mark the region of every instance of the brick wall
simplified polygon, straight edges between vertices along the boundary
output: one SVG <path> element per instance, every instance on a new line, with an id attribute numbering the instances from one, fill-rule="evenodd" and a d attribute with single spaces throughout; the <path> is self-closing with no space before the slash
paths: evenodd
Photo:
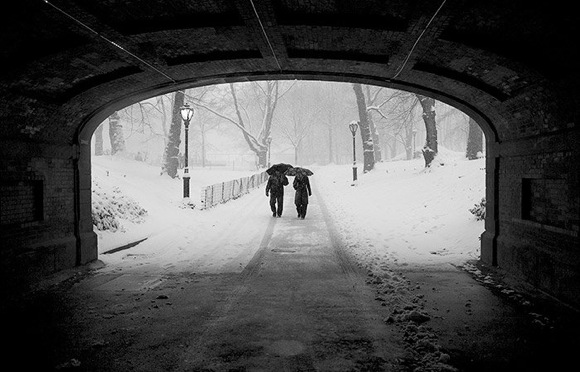
<path id="1" fill-rule="evenodd" d="M 75 266 L 77 262 L 77 236 L 75 232 L 75 175 L 72 146 L 59 146 L 44 144 L 20 143 L 11 141 L 2 143 L 0 154 L 2 170 L 0 185 L 2 192 L 2 203 L 0 240 L 2 244 L 0 251 L 2 257 L 1 266 L 2 274 L 16 281 L 16 277 L 31 278 L 37 277 Z"/>
<path id="2" fill-rule="evenodd" d="M 580 231 L 580 220 L 578 165 L 579 157 L 578 152 L 572 150 L 578 139 L 578 132 L 566 132 L 519 141 L 517 144 L 508 145 L 500 158 L 500 168 L 498 176 L 499 233 L 497 239 L 497 265 L 515 277 L 522 279 L 568 303 L 580 306 L 580 249 L 578 245 L 578 235 Z"/>

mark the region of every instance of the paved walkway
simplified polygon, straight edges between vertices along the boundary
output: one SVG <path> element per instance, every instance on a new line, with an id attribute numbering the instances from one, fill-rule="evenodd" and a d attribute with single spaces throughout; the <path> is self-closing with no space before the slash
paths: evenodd
<path id="1" fill-rule="evenodd" d="M 283 218 L 272 218 L 259 251 L 241 275 L 239 282 L 226 297 L 183 355 L 183 370 L 207 368 L 216 370 L 239 369 L 271 371 L 298 371 L 317 370 L 338 371 L 388 369 L 404 353 L 397 343 L 401 340 L 394 328 L 385 324 L 383 310 L 374 300 L 372 289 L 365 285 L 364 278 L 353 266 L 351 262 L 340 256 L 331 241 L 330 235 L 316 198 L 312 196 L 306 220 L 300 220 L 295 217 L 294 208 L 286 208 Z"/>
<path id="2" fill-rule="evenodd" d="M 254 256 L 241 272 L 195 274 L 191 272 L 167 273 L 163 275 L 141 275 L 136 272 L 101 275 L 93 273 L 78 274 L 76 270 L 61 274 L 52 286 L 10 302 L 3 310 L 2 319 L 8 322 L 9 345 L 3 349 L 8 360 L 24 349 L 31 357 L 17 359 L 19 369 L 42 370 L 133 371 L 370 371 L 453 370 L 451 366 L 464 371 L 529 371 L 560 370 L 565 363 L 574 360 L 579 339 L 578 320 L 574 312 L 537 298 L 535 303 L 524 304 L 476 280 L 466 272 L 451 267 L 438 271 L 414 269 L 403 273 L 412 288 L 411 300 L 430 318 L 426 321 L 391 321 L 395 310 L 377 295 L 377 289 L 342 249 L 341 242 L 325 212 L 324 203 L 313 195 L 305 221 L 297 219 L 288 198 L 282 219 L 271 218 Z"/>

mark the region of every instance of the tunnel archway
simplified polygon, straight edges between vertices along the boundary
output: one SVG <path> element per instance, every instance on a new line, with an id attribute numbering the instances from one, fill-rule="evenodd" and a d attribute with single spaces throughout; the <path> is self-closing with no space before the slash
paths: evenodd
<path id="1" fill-rule="evenodd" d="M 484 232 L 482 236 L 482 255 L 487 255 L 486 259 L 492 264 L 496 264 L 495 226 L 498 218 L 495 206 L 497 191 L 494 187 L 497 183 L 495 179 L 494 153 L 493 149 L 498 140 L 496 130 L 486 117 L 467 104 L 440 92 L 436 92 L 421 87 L 390 83 L 368 77 L 354 77 L 350 79 L 344 75 L 334 77 L 330 75 L 319 76 L 315 75 L 292 75 L 295 80 L 322 81 L 327 81 L 368 84 L 420 94 L 434 98 L 460 110 L 474 119 L 483 131 L 485 140 L 486 168 L 486 188 L 485 195 L 487 203 L 487 211 Z M 155 96 L 175 92 L 168 86 L 167 90 L 143 92 L 127 97 L 104 108 L 95 113 L 89 120 L 80 124 L 78 134 L 78 144 L 90 144 L 92 136 L 95 130 L 106 118 L 119 109 L 148 98 Z M 256 75 L 245 77 L 220 78 L 221 83 L 265 80 L 272 79 L 285 80 L 284 77 L 268 75 Z M 90 168 L 79 172 L 80 179 L 78 184 L 90 184 L 91 175 Z M 80 153 L 79 164 L 90 164 L 91 153 L 90 148 Z M 80 215 L 91 215 L 91 204 L 81 204 Z M 178 89 L 185 89 L 207 85 L 202 82 L 192 82 L 183 86 Z"/>
<path id="2" fill-rule="evenodd" d="M 87 4 L 76 1 L 38 3 L 28 0 L 16 4 L 0 31 L 7 43 L 3 56 L 10 63 L 3 69 L 0 84 L 2 94 L 0 159 L 2 170 L 2 240 L 7 243 L 2 264 L 13 272 L 17 266 L 28 274 L 39 275 L 90 262 L 95 257 L 90 215 L 90 169 L 87 140 L 95 126 L 112 111 L 144 98 L 190 86 L 264 78 L 357 81 L 423 93 L 456 107 L 476 119 L 487 133 L 487 190 L 490 215 L 482 241 L 482 261 L 503 268 L 511 274 L 566 301 L 578 304 L 580 255 L 571 248 L 578 245 L 579 186 L 578 167 L 578 73 L 574 62 L 579 48 L 572 38 L 580 23 L 571 5 L 496 1 L 484 4 L 472 2 L 329 2 L 310 4 L 297 1 L 189 2 L 179 9 L 168 5 L 167 0 L 143 3 L 115 1 Z"/>
<path id="3" fill-rule="evenodd" d="M 131 247 L 136 244 L 130 244 L 134 242 L 146 240 L 148 235 L 150 237 L 154 236 L 154 235 L 149 229 L 147 236 L 143 236 L 139 236 L 139 238 L 135 238 L 129 241 L 127 237 L 121 238 L 121 236 L 126 234 L 117 234 L 119 238 L 122 239 L 114 244 L 110 244 L 115 239 L 113 235 L 117 235 L 115 234 L 111 234 L 107 232 L 100 231 L 96 233 L 99 235 L 99 254 L 106 252 L 110 250 L 109 252 L 115 252 L 123 249 L 123 247 Z M 286 108 L 293 107 L 293 105 L 289 102 L 294 100 L 298 97 L 302 96 L 302 94 L 308 92 L 300 89 L 309 89 L 306 87 L 316 87 L 322 89 L 324 92 L 325 86 L 327 90 L 333 88 L 329 88 L 329 85 L 324 85 L 324 82 L 332 81 L 330 80 L 323 81 L 317 80 L 297 80 L 299 81 L 286 81 L 288 85 L 286 87 L 290 86 L 294 87 L 292 92 L 288 96 L 284 95 L 286 101 Z M 340 141 L 340 133 L 336 135 L 335 139 L 337 143 L 340 143 L 337 148 L 337 151 L 342 151 L 343 159 L 343 165 L 346 158 L 346 162 L 350 167 L 350 163 L 352 160 L 351 155 L 351 150 L 350 144 L 350 137 L 351 135 L 349 131 L 346 126 L 350 120 L 350 118 L 344 118 L 334 126 L 335 130 L 342 133 L 342 129 L 344 129 L 344 133 L 348 141 Z M 122 174 L 121 166 L 116 164 L 126 157 L 122 155 L 115 162 L 111 163 L 112 159 L 108 159 L 108 153 L 105 152 L 103 160 L 98 162 L 98 167 L 100 176 L 103 176 L 105 174 L 103 168 L 104 167 L 108 167 L 111 171 L 111 175 L 116 174 Z M 336 89 L 337 88 L 342 91 L 343 96 L 346 92 L 346 97 L 342 97 L 341 102 L 348 105 L 348 103 L 342 101 L 352 101 L 351 104 L 354 104 L 354 96 L 352 96 L 352 87 L 350 82 L 347 83 L 343 82 L 334 84 L 330 84 Z M 192 170 L 190 167 L 191 180 L 190 182 L 195 182 L 196 188 L 192 188 L 192 190 L 197 190 L 201 188 L 198 186 L 200 173 L 205 174 L 205 173 L 200 172 L 204 169 L 197 169 L 193 168 Z M 159 182 L 166 183 L 166 179 L 159 179 L 159 181 L 155 181 L 154 179 L 147 179 L 143 178 L 141 182 L 137 183 L 144 184 L 150 182 L 151 187 L 155 186 Z M 475 245 L 479 245 L 478 241 L 479 235 L 482 231 L 480 230 L 474 234 L 469 235 L 473 242 L 473 244 L 469 243 L 468 244 L 472 249 Z M 204 110 L 204 104 L 191 103 L 198 108 L 196 110 L 197 116 L 195 119 L 195 123 L 198 123 L 205 120 L 199 118 L 199 110 Z M 199 204 L 200 199 L 198 194 L 194 191 L 192 195 L 192 203 L 195 203 L 199 205 L 195 209 L 199 209 L 199 207 L 203 208 L 203 204 Z M 476 198 L 477 200 L 474 199 L 473 202 L 479 201 L 481 197 L 485 191 L 486 188 L 477 186 L 476 189 L 479 190 L 475 193 L 477 194 Z M 444 105 L 440 106 L 438 102 L 437 106 L 438 115 L 445 114 L 445 110 L 448 110 L 452 107 Z M 126 113 L 127 114 L 120 114 L 125 117 L 127 121 L 123 124 L 133 127 L 135 122 L 130 120 L 127 115 L 130 115 Z M 128 160 L 134 166 L 130 167 L 134 169 L 136 168 L 140 168 L 142 163 L 133 163 L 133 158 L 131 155 Z M 297 163 L 293 162 L 293 158 L 287 158 L 282 161 L 300 165 L 301 164 L 307 166 L 312 163 Z M 181 195 L 181 191 L 175 190 L 167 184 L 167 190 L 173 190 L 171 194 L 175 196 Z M 458 216 L 461 214 L 460 209 L 453 209 L 453 212 L 445 213 L 443 214 L 447 215 L 453 215 Z M 425 127 L 419 112 L 418 117 L 418 122 L 411 125 L 417 125 L 420 127 Z M 462 143 L 459 147 L 464 146 L 460 149 L 455 149 L 455 151 L 463 152 L 463 157 L 465 157 L 465 147 L 466 143 L 462 141 Z M 318 142 L 323 140 L 318 137 L 311 140 L 319 144 L 320 147 L 326 147 L 326 143 L 323 144 L 322 142 Z M 457 231 L 454 236 L 448 229 L 450 236 L 449 240 L 460 239 L 456 237 L 460 235 L 460 231 Z M 130 145 L 127 145 L 127 149 L 130 154 L 136 154 L 139 147 L 133 147 L 132 150 L 129 150 Z M 465 123 L 465 130 L 467 127 L 467 116 L 460 115 L 461 119 L 456 119 Z M 422 168 L 423 170 L 423 166 L 417 166 L 417 164 L 413 164 L 410 169 L 416 169 L 419 174 Z M 124 194 L 130 197 L 133 191 L 128 191 L 133 189 L 132 186 L 127 185 L 127 190 Z M 454 164 L 456 159 L 445 159 L 449 160 L 449 164 L 446 168 L 452 167 L 459 164 Z M 157 195 L 151 195 L 151 198 L 140 199 L 145 203 L 153 199 L 157 199 Z M 166 201 L 167 208 L 164 209 L 169 209 L 174 204 L 175 200 L 172 199 L 171 201 Z M 123 172 L 129 172 L 127 175 L 127 180 L 131 179 L 130 184 L 134 184 L 135 182 L 129 175 L 129 173 L 133 173 L 127 169 Z M 192 97 L 195 95 L 194 91 L 189 90 L 185 94 L 185 96 Z M 485 160 L 483 159 L 476 161 L 480 165 L 476 166 L 483 171 L 485 169 L 482 165 L 481 161 Z M 385 205 L 384 212 L 385 210 L 385 214 L 393 214 L 389 210 L 389 205 Z M 448 198 L 447 207 L 451 207 L 453 203 L 453 198 Z M 392 223 L 385 223 L 383 230 L 387 231 L 387 228 L 391 228 Z M 105 235 L 106 247 L 108 248 L 103 248 L 103 245 L 100 239 L 103 237 Z M 278 122 L 283 119 L 280 119 L 280 115 L 284 115 L 284 113 L 277 112 L 276 117 Z M 465 206 L 461 211 L 466 212 L 468 208 L 472 207 L 474 205 L 470 204 Z M 398 90 L 392 90 L 389 92 L 383 93 L 387 96 L 391 95 L 394 92 L 398 92 Z M 291 204 L 286 206 L 285 210 L 292 209 L 292 202 L 288 202 L 285 204 Z M 157 162 L 150 163 L 148 164 L 151 166 L 161 166 L 161 164 Z M 150 253 L 149 246 L 149 242 L 146 242 L 147 247 L 143 249 Z M 445 153 L 445 158 L 447 155 L 449 150 L 442 148 L 442 152 Z M 378 169 L 377 172 L 384 172 L 388 173 L 390 171 L 383 169 Z M 200 248 L 205 244 L 197 242 L 196 247 Z M 424 250 L 426 251 L 430 249 L 425 246 L 421 246 L 421 249 L 417 250 Z M 107 178 L 101 177 L 98 182 L 100 184 Z M 401 172 L 395 168 L 390 170 L 392 172 Z M 183 143 L 182 141 L 180 153 L 183 154 Z M 209 184 L 206 178 L 203 182 L 207 182 L 202 185 L 209 185 Z M 102 196 L 97 196 L 97 200 L 103 200 Z M 288 192 L 292 195 L 292 187 L 290 187 Z M 390 202 L 390 208 L 393 208 L 393 201 Z M 397 244 L 391 243 L 392 248 L 397 246 Z M 100 123 L 102 125 L 108 122 L 106 120 Z M 479 185 L 484 185 L 484 181 L 480 181 Z M 408 224 L 414 223 L 412 220 L 408 220 Z M 479 222 L 479 228 L 481 228 L 483 222 Z M 340 195 L 334 198 L 336 200 L 340 199 Z M 168 216 L 165 220 L 170 220 L 171 218 L 168 214 Z M 335 105 L 332 111 L 338 110 Z M 438 123 L 442 126 L 445 122 L 445 121 Z M 417 143 L 422 143 L 423 139 L 420 139 Z M 254 173 L 264 171 L 259 169 L 258 171 L 254 171 Z M 136 195 L 141 193 L 138 191 L 134 191 Z M 278 159 L 273 162 L 280 162 L 282 160 Z M 159 178 L 158 171 L 154 171 L 153 173 L 157 174 Z M 257 132 L 251 133 L 257 137 Z M 239 140 L 243 143 L 242 137 L 240 136 Z M 443 156 L 441 162 L 446 162 Z M 427 226 L 425 227 L 430 229 L 434 226 Z M 356 113 L 356 108 L 353 112 L 354 117 Z M 141 174 L 137 175 L 135 172 L 135 176 L 141 177 Z M 128 224 L 136 227 L 129 222 L 131 221 L 127 221 Z M 280 106 L 284 106 L 284 103 L 279 103 Z M 259 79 L 254 80 L 257 82 L 262 81 Z M 367 205 L 370 206 L 373 204 L 369 202 Z M 342 115 L 338 113 L 338 117 L 342 117 Z M 190 139 L 194 138 L 190 133 Z M 344 157 L 345 153 L 350 156 Z M 381 197 L 380 192 L 376 195 Z M 194 224 L 200 224 L 201 222 L 199 221 Z M 201 178 L 207 177 L 209 175 L 205 175 Z M 109 176 L 109 172 L 107 171 L 106 175 Z M 230 179 L 223 179 L 224 182 Z M 315 136 L 320 136 L 319 132 Z M 443 136 L 439 138 L 443 141 Z M 168 181 L 170 177 L 165 177 Z M 431 251 L 436 251 L 436 249 L 431 249 Z M 436 255 L 439 253 L 432 253 L 431 254 Z M 339 128 L 343 126 L 343 123 L 345 128 Z M 190 145 L 190 151 L 193 149 Z M 192 165 L 191 159 L 190 161 L 190 166 Z M 162 192 L 158 192 L 157 194 L 162 194 Z M 407 208 L 402 207 L 401 210 L 405 209 Z M 278 137 L 277 142 L 281 139 Z M 122 177 L 119 182 L 123 181 Z M 314 121 L 321 119 L 320 117 Z M 134 133 L 132 129 L 130 133 Z M 95 195 L 93 189 L 93 197 Z M 421 205 L 421 209 L 423 209 L 423 205 Z M 150 217 L 154 217 L 152 213 Z M 446 244 L 442 240 L 441 243 Z M 108 256 L 100 256 L 103 257 L 110 257 Z M 322 107 L 321 109 L 323 112 L 324 110 Z M 122 197 L 124 195 L 118 194 Z M 138 248 L 135 252 L 139 251 Z M 305 85 L 301 85 L 302 82 Z M 342 107 L 344 105 L 338 105 Z M 458 110 L 456 112 L 462 112 Z M 419 144 L 419 147 L 423 145 Z M 457 153 L 458 157 L 460 153 Z M 406 160 L 409 160 L 408 156 Z M 407 163 L 406 161 L 401 163 Z M 377 168 L 379 165 L 377 162 Z M 409 168 L 406 165 L 405 168 Z M 236 176 L 232 176 L 233 179 Z M 346 178 L 348 182 L 348 177 L 346 177 Z M 260 205 L 263 203 L 257 203 Z M 146 209 L 150 209 L 147 206 Z M 198 221 L 195 218 L 194 221 Z M 444 234 L 440 236 L 446 236 Z M 470 239 L 466 239 L 467 242 Z M 133 256 L 131 253 L 129 256 Z M 377 88 L 381 88 L 376 86 L 375 86 Z M 299 93 L 302 91 L 304 93 Z M 445 117 L 443 115 L 442 119 Z M 281 122 L 277 124 L 282 124 Z M 441 132 L 441 136 L 442 134 L 444 132 Z M 398 164 L 397 162 L 393 164 Z M 405 173 L 406 171 L 408 169 L 405 169 Z M 478 173 L 483 173 L 482 171 Z M 221 191 L 221 186 L 219 188 Z M 157 207 L 153 209 L 158 209 Z M 442 239 L 441 237 L 437 239 Z M 435 255 L 431 257 L 436 257 Z M 293 84 L 296 82 L 296 85 Z M 280 88 L 281 90 L 285 89 Z M 149 104 L 149 105 L 151 101 L 150 99 Z M 416 109 L 421 111 L 418 108 Z M 207 117 L 204 119 L 207 120 Z M 277 133 L 280 135 L 280 132 Z M 400 208 L 396 207 L 395 209 Z M 143 101 L 139 101 L 142 103 Z M 116 118 L 119 116 L 115 116 Z M 453 118 L 451 121 L 453 122 Z M 232 126 L 232 128 L 236 128 Z M 466 137 L 464 140 L 466 141 Z M 358 149 L 360 150 L 360 146 Z M 361 152 L 359 156 L 362 154 Z M 95 165 L 93 162 L 93 166 Z M 121 186 L 120 184 L 117 186 Z M 217 197 L 219 198 L 219 194 Z M 460 203 L 462 202 L 456 201 Z M 376 208 L 376 204 L 374 207 Z M 479 248 L 477 251 L 479 252 Z M 445 147 L 444 145 L 441 146 Z M 461 178 L 462 176 L 458 177 Z M 138 229 L 142 230 L 141 228 Z M 324 96 L 324 94 L 321 95 Z M 116 111 L 118 113 L 120 112 Z M 384 134 L 381 135 L 384 136 Z M 183 135 L 182 138 L 183 141 Z M 179 184 L 179 182 L 176 183 Z M 457 155 L 452 155 L 455 156 Z M 361 176 L 362 177 L 362 172 Z M 457 182 L 460 183 L 462 182 Z M 94 182 L 93 185 L 94 187 Z M 94 208 L 94 203 L 93 206 Z M 166 212 L 161 212 L 164 213 Z M 455 243 L 451 244 L 452 245 Z M 470 253 L 471 256 L 471 252 Z"/>

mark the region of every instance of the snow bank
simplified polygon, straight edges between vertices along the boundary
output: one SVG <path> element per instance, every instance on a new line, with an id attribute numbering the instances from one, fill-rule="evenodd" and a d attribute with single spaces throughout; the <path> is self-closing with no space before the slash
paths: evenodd
<path id="1" fill-rule="evenodd" d="M 425 170 L 422 159 L 405 161 L 378 163 L 373 171 L 366 174 L 359 173 L 357 185 L 352 186 L 352 169 L 348 166 L 330 166 L 318 168 L 312 180 L 314 190 L 323 193 L 330 212 L 336 217 L 336 223 L 356 257 L 365 264 L 373 266 L 386 259 L 394 265 L 432 267 L 449 264 L 460 264 L 472 259 L 478 259 L 480 243 L 479 238 L 484 229 L 483 221 L 479 221 L 469 210 L 485 196 L 485 159 L 466 160 L 463 154 L 444 151 L 435 159 L 433 167 Z"/>

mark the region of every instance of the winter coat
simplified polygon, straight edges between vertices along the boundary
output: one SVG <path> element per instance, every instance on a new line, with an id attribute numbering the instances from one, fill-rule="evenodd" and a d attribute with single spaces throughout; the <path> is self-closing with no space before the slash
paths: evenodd
<path id="1" fill-rule="evenodd" d="M 307 176 L 296 176 L 293 183 L 293 187 L 296 191 L 295 198 L 295 205 L 303 205 L 308 204 L 308 197 L 312 195 L 309 179 Z"/>
<path id="2" fill-rule="evenodd" d="M 289 180 L 285 175 L 281 174 L 274 174 L 269 177 L 266 187 L 266 196 L 269 193 L 274 196 L 279 195 L 283 195 L 284 191 L 284 186 L 289 185 Z"/>

